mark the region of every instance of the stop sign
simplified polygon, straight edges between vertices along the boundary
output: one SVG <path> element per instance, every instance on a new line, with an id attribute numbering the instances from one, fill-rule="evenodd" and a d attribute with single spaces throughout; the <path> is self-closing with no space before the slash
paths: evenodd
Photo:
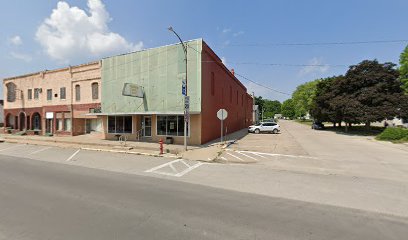
<path id="1" fill-rule="evenodd" d="M 228 112 L 224 109 L 220 109 L 217 113 L 217 117 L 221 120 L 225 120 L 227 118 L 228 114 Z"/>

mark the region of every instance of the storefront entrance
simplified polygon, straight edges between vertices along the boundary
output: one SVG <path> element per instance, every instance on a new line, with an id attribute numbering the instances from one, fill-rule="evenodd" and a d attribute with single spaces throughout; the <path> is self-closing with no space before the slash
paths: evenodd
<path id="1" fill-rule="evenodd" d="M 152 135 L 152 117 L 150 116 L 143 116 L 142 119 L 142 136 L 145 137 L 151 137 Z"/>

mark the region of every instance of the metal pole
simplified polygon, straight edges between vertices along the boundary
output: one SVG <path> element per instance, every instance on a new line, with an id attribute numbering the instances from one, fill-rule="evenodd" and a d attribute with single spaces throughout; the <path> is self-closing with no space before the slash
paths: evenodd
<path id="1" fill-rule="evenodd" d="M 223 144 L 223 120 L 221 120 L 221 144 Z M 223 117 L 223 114 L 222 115 Z"/>
<path id="2" fill-rule="evenodd" d="M 174 30 L 171 26 L 167 29 L 170 31 L 174 33 L 178 38 L 183 48 L 185 56 L 185 61 L 186 75 L 185 79 L 186 83 L 186 98 L 188 95 L 188 80 L 187 78 L 188 74 L 187 68 L 188 64 L 187 53 L 187 48 L 180 37 Z M 184 110 L 184 147 L 186 152 L 187 150 L 187 128 L 188 124 L 187 121 L 187 109 L 188 111 L 186 104 L 183 105 L 185 105 Z"/>

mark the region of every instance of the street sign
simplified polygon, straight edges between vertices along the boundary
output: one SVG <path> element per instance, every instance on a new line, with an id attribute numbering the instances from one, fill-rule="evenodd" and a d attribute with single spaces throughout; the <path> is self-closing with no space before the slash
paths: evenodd
<path id="1" fill-rule="evenodd" d="M 225 120 L 227 118 L 228 114 L 228 112 L 224 109 L 220 109 L 217 113 L 217 115 L 218 119 L 223 120 Z"/>
<path id="2" fill-rule="evenodd" d="M 182 81 L 182 95 L 184 96 L 188 95 L 186 93 L 186 85 L 187 87 L 186 81 L 184 78 Z"/>
<path id="3" fill-rule="evenodd" d="M 190 97 L 189 96 L 185 96 L 184 99 L 184 107 L 185 109 L 189 109 L 190 107 Z"/>

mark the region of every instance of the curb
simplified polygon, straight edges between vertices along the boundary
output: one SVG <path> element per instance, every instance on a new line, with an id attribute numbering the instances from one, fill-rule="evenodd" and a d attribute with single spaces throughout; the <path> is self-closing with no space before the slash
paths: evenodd
<path id="1" fill-rule="evenodd" d="M 179 158 L 178 156 L 171 154 L 163 154 L 163 155 L 151 153 L 138 152 L 126 150 L 118 150 L 104 149 L 92 148 L 84 147 L 79 148 L 83 150 L 93 151 L 108 152 L 117 153 L 121 153 L 138 155 L 142 155 L 156 157 L 162 157 L 175 158 Z"/>
<path id="2" fill-rule="evenodd" d="M 173 154 L 163 154 L 163 155 L 152 153 L 139 152 L 135 151 L 126 150 L 122 150 L 104 149 L 100 148 L 84 147 L 80 147 L 80 146 L 77 148 L 84 150 L 105 152 L 120 153 L 149 156 L 156 157 L 178 158 L 178 156 Z M 58 146 L 58 144 L 67 144 L 69 143 L 65 143 L 50 141 L 31 141 L 29 140 L 21 141 L 14 139 L 0 139 L 0 142 L 4 142 L 22 144 L 34 145 L 45 146 L 52 146 L 62 148 L 67 148 L 63 146 Z M 82 145 L 84 144 L 70 143 L 69 144 L 71 148 L 72 146 L 73 145 Z"/>

